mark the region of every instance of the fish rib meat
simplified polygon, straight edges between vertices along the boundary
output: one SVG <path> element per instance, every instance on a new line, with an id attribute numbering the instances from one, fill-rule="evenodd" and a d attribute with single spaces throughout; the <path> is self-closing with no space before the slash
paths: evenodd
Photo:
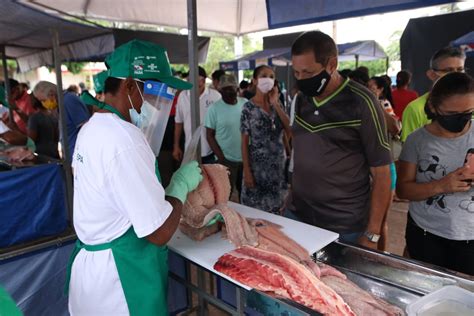
<path id="1" fill-rule="evenodd" d="M 258 290 L 268 292 L 291 299 L 299 303 L 315 310 L 325 315 L 355 315 L 350 308 L 339 295 L 326 285 L 307 269 L 305 267 L 289 257 L 272 252 L 252 247 L 244 246 L 230 252 L 220 257 L 214 266 L 215 270 L 225 274 L 242 283 L 250 286 Z"/>

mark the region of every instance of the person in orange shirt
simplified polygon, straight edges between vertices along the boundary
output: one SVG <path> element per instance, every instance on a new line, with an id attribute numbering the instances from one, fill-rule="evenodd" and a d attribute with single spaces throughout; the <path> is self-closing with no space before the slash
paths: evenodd
<path id="1" fill-rule="evenodd" d="M 25 135 L 27 134 L 27 124 L 29 116 L 36 111 L 32 105 L 31 98 L 27 91 L 28 90 L 23 89 L 19 82 L 13 79 L 9 80 L 10 85 L 10 89 L 9 104 L 13 112 L 13 119 L 20 132 Z"/>

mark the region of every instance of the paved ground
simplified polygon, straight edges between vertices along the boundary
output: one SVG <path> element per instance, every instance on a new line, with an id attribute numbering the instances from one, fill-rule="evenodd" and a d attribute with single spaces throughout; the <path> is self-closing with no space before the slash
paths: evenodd
<path id="1" fill-rule="evenodd" d="M 408 203 L 404 202 L 394 202 L 388 216 L 388 225 L 389 231 L 388 233 L 389 237 L 388 242 L 387 251 L 398 255 L 402 255 L 405 245 L 405 230 L 407 219 Z"/>

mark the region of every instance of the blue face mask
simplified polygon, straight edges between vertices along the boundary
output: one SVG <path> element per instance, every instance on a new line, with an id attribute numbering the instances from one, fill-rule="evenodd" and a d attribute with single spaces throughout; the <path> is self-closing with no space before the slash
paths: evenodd
<path id="1" fill-rule="evenodd" d="M 131 100 L 130 95 L 128 95 L 129 101 L 132 107 L 129 111 L 130 116 L 132 124 L 141 129 L 141 130 L 145 130 L 148 126 L 150 124 L 150 120 L 153 113 L 152 108 L 153 110 L 153 106 L 147 101 L 144 98 L 137 83 L 137 88 L 141 96 L 142 100 L 141 112 L 139 113 L 138 113 L 133 104 Z"/>
<path id="2" fill-rule="evenodd" d="M 137 112 L 129 95 L 128 94 L 129 101 L 132 107 L 132 108 L 129 109 L 129 114 L 131 119 L 131 123 L 136 126 L 140 128 L 142 120 L 142 119 L 141 115 Z"/>

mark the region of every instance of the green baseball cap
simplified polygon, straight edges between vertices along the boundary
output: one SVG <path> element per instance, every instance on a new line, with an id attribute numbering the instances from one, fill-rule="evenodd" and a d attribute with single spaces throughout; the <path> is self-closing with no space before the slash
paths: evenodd
<path id="1" fill-rule="evenodd" d="M 105 81 L 109 76 L 107 69 L 93 76 L 94 89 L 97 93 L 101 93 L 104 91 Z"/>
<path id="2" fill-rule="evenodd" d="M 192 84 L 174 77 L 172 73 L 166 49 L 156 44 L 150 42 L 138 40 L 133 40 L 118 47 L 106 58 L 105 62 L 108 69 L 108 76 L 119 78 L 132 78 L 144 80 L 157 80 L 162 82 L 173 88 L 183 90 L 187 90 L 192 88 Z"/>
<path id="3" fill-rule="evenodd" d="M 80 98 L 83 103 L 88 106 L 95 106 L 101 109 L 103 108 L 104 104 L 104 103 L 98 100 L 91 95 L 88 91 L 84 91 L 81 95 Z"/>

